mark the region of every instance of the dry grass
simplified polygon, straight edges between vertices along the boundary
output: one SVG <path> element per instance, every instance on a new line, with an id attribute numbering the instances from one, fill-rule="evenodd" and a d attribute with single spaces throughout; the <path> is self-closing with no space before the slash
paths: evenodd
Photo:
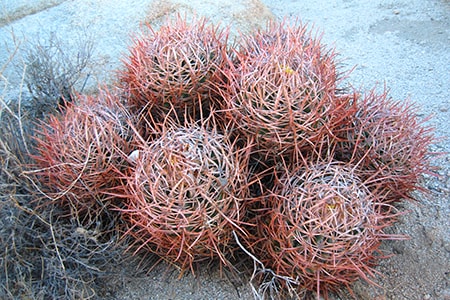
<path id="1" fill-rule="evenodd" d="M 69 48 L 55 32 L 51 32 L 47 38 L 36 37 L 23 45 L 21 66 L 25 66 L 23 79 L 25 85 L 32 96 L 32 105 L 36 114 L 40 118 L 49 113 L 58 105 L 62 105 L 66 102 L 76 99 L 76 88 L 82 91 L 89 76 L 84 72 L 89 72 L 89 65 L 92 61 L 94 46 L 93 38 L 86 31 L 78 36 L 73 36 L 71 40 L 72 45 Z"/>

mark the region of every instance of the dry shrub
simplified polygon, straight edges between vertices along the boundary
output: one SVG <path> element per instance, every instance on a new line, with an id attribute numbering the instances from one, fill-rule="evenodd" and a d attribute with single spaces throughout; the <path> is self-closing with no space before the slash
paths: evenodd
<path id="1" fill-rule="evenodd" d="M 215 88 L 214 81 L 223 64 L 226 46 L 227 33 L 207 23 L 205 18 L 198 19 L 194 18 L 190 23 L 179 16 L 174 20 L 170 20 L 163 26 L 156 31 L 149 25 L 144 29 L 142 35 L 135 38 L 134 44 L 131 48 L 129 56 L 125 61 L 125 69 L 119 73 L 119 77 L 124 89 L 129 95 L 128 101 L 130 107 L 138 111 L 143 109 L 152 111 L 153 116 L 158 113 L 164 114 L 172 107 L 181 111 L 179 117 L 182 118 L 185 111 L 192 112 L 201 107 L 203 102 L 208 100 Z"/>
<path id="2" fill-rule="evenodd" d="M 387 92 L 377 93 L 373 90 L 361 96 L 357 103 L 358 109 L 352 120 L 352 124 L 346 129 L 344 138 L 337 145 L 335 154 L 338 159 L 356 164 L 361 171 L 360 173 L 370 189 L 383 189 L 386 202 L 397 202 L 403 199 L 412 199 L 411 192 L 418 189 L 423 190 L 420 186 L 419 180 L 423 174 L 433 174 L 433 168 L 429 162 L 433 155 L 429 150 L 429 146 L 434 140 L 432 133 L 432 128 L 424 124 L 428 119 L 420 120 L 418 116 L 417 107 L 407 101 L 395 101 L 388 96 Z"/>
<path id="3" fill-rule="evenodd" d="M 139 147 L 138 154 L 132 156 L 136 166 L 131 168 L 125 190 L 126 208 L 122 210 L 123 217 L 128 223 L 130 227 L 127 233 L 135 239 L 137 250 L 144 248 L 158 255 L 168 262 L 177 266 L 183 271 L 189 267 L 193 272 L 193 263 L 200 261 L 220 258 L 222 263 L 227 264 L 226 256 L 233 252 L 232 230 L 239 231 L 245 212 L 245 205 L 244 201 L 247 196 L 245 154 L 235 150 L 233 145 L 223 136 L 215 132 L 206 130 L 201 126 L 196 125 L 188 127 L 168 127 L 161 137 Z"/>
<path id="4" fill-rule="evenodd" d="M 39 195 L 17 196 L 9 193 L 10 201 L 2 201 L 0 209 L 0 241 L 4 246 L 0 252 L 1 258 L 0 265 L 4 271 L 0 277 L 0 298 L 6 299 L 95 299 L 107 287 L 112 290 L 107 281 L 114 276 L 116 271 L 110 266 L 119 266 L 126 258 L 117 244 L 118 237 L 107 224 L 103 224 L 101 218 L 93 220 L 88 224 L 81 224 L 75 219 L 59 218 L 64 213 L 59 208 L 49 205 L 43 210 L 29 203 L 20 204 L 19 201 L 35 201 Z"/>
<path id="5" fill-rule="evenodd" d="M 71 214 L 90 215 L 97 215 L 103 208 L 106 199 L 105 192 L 119 184 L 118 174 L 124 162 L 125 154 L 129 152 L 129 143 L 132 133 L 129 123 L 132 119 L 116 94 L 104 90 L 97 96 L 82 96 L 76 103 L 70 104 L 62 114 L 53 115 L 41 123 L 37 131 L 36 148 L 38 153 L 33 156 L 36 166 L 33 172 L 37 177 L 47 198 L 43 203 L 50 202 L 58 202 L 61 206 L 71 210 Z"/>
<path id="6" fill-rule="evenodd" d="M 261 151 L 276 155 L 297 155 L 301 151 L 311 148 L 317 140 L 322 140 L 324 135 L 331 134 L 334 127 L 338 126 L 352 110 L 350 97 L 339 93 L 337 86 L 339 75 L 336 70 L 334 52 L 325 50 L 318 39 L 312 36 L 304 26 L 290 26 L 282 24 L 272 24 L 265 30 L 250 36 L 242 36 L 242 42 L 233 60 L 228 62 L 228 69 L 224 70 L 224 74 L 222 107 L 227 116 L 237 124 L 243 135 L 253 136 Z"/>
<path id="7" fill-rule="evenodd" d="M 41 117 L 65 101 L 70 101 L 76 99 L 76 86 L 82 91 L 87 80 L 87 76 L 82 85 L 81 81 L 84 72 L 88 72 L 89 66 L 92 61 L 94 48 L 93 37 L 86 32 L 72 37 L 71 41 L 72 45 L 66 45 L 61 38 L 55 32 L 51 32 L 46 39 L 38 37 L 24 45 L 23 63 L 25 67 L 24 77 L 24 81 L 33 99 L 32 103 L 36 110 L 36 113 Z M 21 72 L 23 68 L 19 68 Z"/>
<path id="8" fill-rule="evenodd" d="M 269 210 L 264 221 L 260 223 L 260 233 L 267 238 L 260 242 L 261 261 L 278 275 L 287 277 L 296 283 L 299 291 L 306 290 L 327 296 L 329 292 L 337 290 L 343 285 L 350 289 L 349 285 L 361 277 L 369 281 L 377 274 L 373 267 L 380 258 L 378 248 L 383 239 L 399 239 L 404 237 L 384 233 L 383 229 L 395 221 L 396 213 L 393 208 L 380 202 L 376 195 L 369 191 L 359 177 L 353 166 L 335 162 L 315 164 L 310 166 L 287 172 L 280 180 L 269 197 L 268 204 Z"/>

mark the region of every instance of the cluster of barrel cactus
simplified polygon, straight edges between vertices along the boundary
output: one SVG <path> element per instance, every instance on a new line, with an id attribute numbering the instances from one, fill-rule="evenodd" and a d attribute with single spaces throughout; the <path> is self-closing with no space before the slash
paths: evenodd
<path id="1" fill-rule="evenodd" d="M 232 264 L 230 257 L 243 250 L 282 278 L 290 278 L 297 289 L 326 294 L 361 278 L 369 280 L 374 272 L 381 240 L 401 238 L 383 231 L 401 214 L 395 207 L 396 202 L 413 197 L 410 193 L 419 188 L 419 176 L 429 169 L 431 131 L 416 117 L 414 106 L 393 101 L 385 92 L 370 91 L 366 94 L 343 88 L 334 52 L 326 49 L 304 24 L 270 23 L 267 28 L 248 35 L 241 34 L 239 41 L 232 45 L 227 40 L 228 32 L 201 19 L 186 20 L 179 17 L 156 30 L 150 26 L 136 37 L 117 80 L 118 93 L 102 92 L 95 96 L 82 97 L 41 127 L 37 140 L 39 174 L 52 199 L 72 208 L 78 215 L 98 213 L 105 207 L 120 212 L 125 228 L 125 235 L 133 239 L 133 249 L 155 253 L 182 270 L 193 269 L 193 263 L 217 258 L 226 265 Z"/>

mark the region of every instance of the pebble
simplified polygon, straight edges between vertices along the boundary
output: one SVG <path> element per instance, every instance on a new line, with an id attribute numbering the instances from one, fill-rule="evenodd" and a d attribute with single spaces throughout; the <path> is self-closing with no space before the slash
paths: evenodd
<path id="1" fill-rule="evenodd" d="M 444 249 L 448 252 L 450 252 L 450 241 L 445 241 L 444 244 Z"/>

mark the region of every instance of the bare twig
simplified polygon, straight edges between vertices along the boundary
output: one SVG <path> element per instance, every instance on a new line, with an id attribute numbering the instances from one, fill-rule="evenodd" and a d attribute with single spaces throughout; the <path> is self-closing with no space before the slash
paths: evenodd
<path id="1" fill-rule="evenodd" d="M 280 284 L 286 287 L 287 291 L 292 294 L 297 294 L 295 287 L 299 285 L 299 281 L 291 277 L 279 275 L 270 268 L 266 268 L 264 264 L 244 247 L 240 241 L 235 231 L 232 232 L 232 233 L 235 240 L 239 247 L 253 260 L 254 266 L 252 275 L 249 281 L 251 288 L 256 299 L 260 300 L 264 300 L 268 296 L 272 299 L 282 296 L 282 292 L 280 289 Z M 260 280 L 255 284 L 259 286 L 255 288 L 254 281 L 256 280 Z M 268 295 L 266 294 L 268 291 Z"/>

